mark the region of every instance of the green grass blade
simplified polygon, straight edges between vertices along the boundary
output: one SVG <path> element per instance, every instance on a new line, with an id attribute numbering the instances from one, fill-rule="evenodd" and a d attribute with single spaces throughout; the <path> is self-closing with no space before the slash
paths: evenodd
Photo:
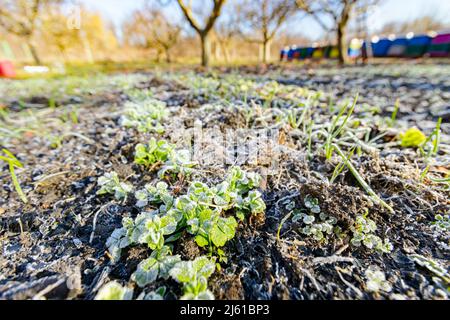
<path id="1" fill-rule="evenodd" d="M 395 213 L 395 212 L 391 206 L 390 206 L 379 197 L 373 190 L 364 180 L 357 170 L 347 158 L 337 144 L 333 144 L 333 147 L 339 155 L 340 155 L 348 169 L 349 169 L 358 182 L 363 188 L 366 192 L 371 198 L 374 202 L 382 206 L 387 209 L 390 213 Z"/>
<path id="2" fill-rule="evenodd" d="M 9 166 L 9 168 L 13 184 L 19 196 L 24 203 L 28 203 L 28 200 L 23 191 L 18 180 L 14 170 L 14 165 L 10 163 Z"/>

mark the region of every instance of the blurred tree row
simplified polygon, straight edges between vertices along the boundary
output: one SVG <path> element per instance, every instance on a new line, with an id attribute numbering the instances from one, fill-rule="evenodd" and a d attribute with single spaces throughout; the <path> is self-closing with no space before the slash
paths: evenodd
<path id="1" fill-rule="evenodd" d="M 39 48 L 47 50 L 54 49 L 66 60 L 68 52 L 72 50 L 78 57 L 82 51 L 85 61 L 94 62 L 94 52 L 115 47 L 118 41 L 111 26 L 106 24 L 100 14 L 87 11 L 82 6 L 69 6 L 69 1 L 65 0 L 0 0 L 0 36 L 2 31 L 14 36 L 27 47 L 36 65 L 42 62 Z"/>
<path id="2" fill-rule="evenodd" d="M 359 18 L 364 18 L 368 11 L 384 0 L 147 0 L 143 6 L 129 15 L 123 25 L 119 26 L 107 23 L 99 13 L 89 11 L 74 0 L 0 0 L 0 32 L 18 38 L 27 48 L 36 64 L 42 63 L 40 53 L 54 50 L 65 62 L 75 55 L 79 59 L 92 62 L 101 58 L 110 58 L 115 49 L 131 59 L 129 52 L 134 49 L 144 50 L 154 52 L 158 62 L 164 59 L 168 63 L 172 62 L 175 56 L 185 56 L 199 51 L 203 67 L 209 65 L 212 58 L 224 59 L 227 64 L 237 57 L 242 57 L 242 53 L 245 48 L 254 56 L 258 56 L 261 62 L 266 63 L 271 61 L 271 55 L 274 41 L 278 41 L 276 50 L 293 39 L 299 39 L 298 35 L 303 32 L 296 27 L 302 19 L 308 18 L 323 28 L 328 39 L 338 47 L 340 64 L 346 63 L 350 28 Z M 432 16 L 425 16 L 414 21 L 408 22 L 387 24 L 382 31 L 391 33 L 396 32 L 422 31 L 444 28 L 442 24 Z M 308 40 L 308 34 L 300 39 Z"/>

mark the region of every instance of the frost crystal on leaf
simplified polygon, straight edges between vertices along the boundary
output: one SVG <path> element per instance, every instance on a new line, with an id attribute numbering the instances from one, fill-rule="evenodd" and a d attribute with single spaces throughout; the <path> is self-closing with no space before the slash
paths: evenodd
<path id="1" fill-rule="evenodd" d="M 103 286 L 96 295 L 95 300 L 131 300 L 133 295 L 133 290 L 121 286 L 118 282 L 114 281 L 112 281 Z"/>
<path id="2" fill-rule="evenodd" d="M 169 272 L 181 259 L 179 255 L 172 256 L 169 247 L 165 246 L 158 251 L 153 251 L 150 257 L 139 264 L 137 270 L 133 273 L 132 278 L 138 285 L 138 286 L 143 287 L 153 282 L 159 278 L 167 279 L 169 276 Z"/>
<path id="3" fill-rule="evenodd" d="M 98 195 L 113 194 L 116 200 L 121 201 L 126 200 L 127 196 L 133 189 L 131 185 L 124 183 L 120 182 L 118 176 L 116 172 L 110 172 L 112 173 L 107 173 L 103 176 L 98 179 L 98 184 L 101 188 L 97 192 Z"/>
<path id="4" fill-rule="evenodd" d="M 391 284 L 386 280 L 386 276 L 385 275 L 382 271 L 374 269 L 375 268 L 370 268 L 366 270 L 365 275 L 367 279 L 366 286 L 368 291 L 372 292 L 376 292 L 383 291 L 388 293 L 391 292 L 392 288 Z"/>

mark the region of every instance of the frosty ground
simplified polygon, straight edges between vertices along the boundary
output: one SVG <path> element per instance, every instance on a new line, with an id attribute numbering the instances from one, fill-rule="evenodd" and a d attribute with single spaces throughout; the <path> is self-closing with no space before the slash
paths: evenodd
<path id="1" fill-rule="evenodd" d="M 172 277 L 160 278 L 142 287 L 137 285 L 132 276 L 141 261 L 148 258 L 152 250 L 142 245 L 132 245 L 123 250 L 118 261 L 113 263 L 106 242 L 114 230 L 120 228 L 124 217 L 135 219 L 143 210 L 154 210 L 155 206 L 139 207 L 133 192 L 123 201 L 117 201 L 113 195 L 99 195 L 98 179 L 106 173 L 114 172 L 135 191 L 164 180 L 173 198 L 186 194 L 192 181 L 199 181 L 211 186 L 223 181 L 232 165 L 198 161 L 190 175 L 179 173 L 176 177 L 158 176 L 161 163 L 149 168 L 135 163 L 135 147 L 153 138 L 173 143 L 180 149 L 185 148 L 199 120 L 203 129 L 214 129 L 222 133 L 244 129 L 246 134 L 224 149 L 223 158 L 243 141 L 252 140 L 255 130 L 274 129 L 277 133 L 278 166 L 272 171 L 272 153 L 249 162 L 250 155 L 245 154 L 233 164 L 248 172 L 261 174 L 262 180 L 258 188 L 266 207 L 263 213 L 247 216 L 238 223 L 235 235 L 222 249 L 226 258 L 208 279 L 208 288 L 216 299 L 449 299 L 449 232 L 450 92 L 449 67 L 444 65 L 386 66 L 308 69 L 300 66 L 228 69 L 205 71 L 180 70 L 176 72 L 159 71 L 123 74 L 0 82 L 0 146 L 15 155 L 24 166 L 15 171 L 28 202 L 24 204 L 13 185 L 8 165 L 1 161 L 0 188 L 0 299 L 94 299 L 101 287 L 113 280 L 133 291 L 133 299 L 165 286 L 164 299 L 179 299 L 183 294 L 181 286 Z M 150 102 L 162 104 L 166 116 L 142 127 L 122 123 L 131 106 Z M 184 261 L 191 261 L 201 256 L 218 257 L 196 243 L 191 233 L 184 231 L 172 244 L 172 252 Z M 404 143 L 405 132 L 412 128 L 418 128 L 427 139 L 418 143 Z M 204 142 L 215 156 L 221 146 L 211 140 Z M 223 217 L 235 216 L 235 208 L 222 212 Z M 372 240 L 357 241 L 360 235 Z M 379 239 L 384 247 L 376 248 Z"/>

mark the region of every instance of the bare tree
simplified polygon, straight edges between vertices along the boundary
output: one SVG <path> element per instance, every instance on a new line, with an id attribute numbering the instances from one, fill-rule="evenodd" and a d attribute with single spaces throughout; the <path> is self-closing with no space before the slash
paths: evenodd
<path id="1" fill-rule="evenodd" d="M 244 38 L 248 41 L 260 44 L 262 48 L 262 55 L 261 59 L 263 63 L 267 63 L 270 59 L 271 42 L 279 30 L 286 21 L 297 12 L 297 9 L 295 1 L 289 0 L 244 0 L 238 7 L 237 11 L 242 15 L 242 22 L 243 26 L 241 32 Z"/>
<path id="2" fill-rule="evenodd" d="M 379 2 L 378 0 L 316 0 L 308 3 L 304 1 L 297 1 L 298 6 L 313 16 L 318 23 L 325 29 L 331 32 L 332 31 L 336 32 L 336 37 L 339 54 L 339 60 L 340 64 L 344 64 L 348 62 L 347 28 L 350 20 L 353 14 L 360 14 L 365 12 L 365 8 L 372 6 Z M 327 18 L 332 20 L 333 24 L 330 28 L 325 22 Z"/>
<path id="3" fill-rule="evenodd" d="M 130 35 L 130 40 L 131 44 L 140 46 L 146 48 L 156 48 L 157 52 L 158 60 L 163 52 L 167 63 L 172 63 L 171 51 L 178 42 L 181 34 L 182 28 L 179 24 L 173 23 L 164 15 L 162 11 L 157 9 L 147 6 L 142 9 L 135 11 L 129 20 L 125 23 L 124 28 L 125 33 Z"/>
<path id="4" fill-rule="evenodd" d="M 56 47 L 61 55 L 64 61 L 68 61 L 67 51 L 78 44 L 79 40 L 78 30 L 75 28 L 68 28 L 67 25 L 68 17 L 63 11 L 61 6 L 57 5 L 53 5 L 48 7 L 41 19 L 40 28 L 38 36 L 44 37 L 48 42 Z"/>
<path id="5" fill-rule="evenodd" d="M 186 19 L 190 25 L 196 32 L 200 36 L 202 54 L 201 55 L 202 66 L 208 66 L 210 59 L 210 41 L 209 37 L 210 33 L 213 28 L 216 21 L 219 17 L 226 0 L 213 0 L 213 7 L 211 12 L 207 17 L 205 25 L 202 27 L 194 15 L 194 12 L 191 5 L 191 1 L 187 5 L 184 0 L 177 0 L 178 4 Z M 203 3 L 204 6 L 204 0 Z"/>
<path id="6" fill-rule="evenodd" d="M 238 15 L 233 12 L 225 12 L 224 17 L 219 20 L 214 28 L 214 37 L 220 48 L 220 50 L 223 54 L 225 62 L 229 63 L 231 59 L 231 51 L 233 43 L 238 37 L 240 33 L 239 26 L 239 19 Z"/>
<path id="7" fill-rule="evenodd" d="M 6 31 L 25 40 L 36 64 L 41 64 L 41 60 L 35 46 L 33 37 L 37 28 L 39 20 L 45 6 L 51 3 L 59 3 L 63 0 L 0 0 L 0 27 L 4 28 Z"/>

